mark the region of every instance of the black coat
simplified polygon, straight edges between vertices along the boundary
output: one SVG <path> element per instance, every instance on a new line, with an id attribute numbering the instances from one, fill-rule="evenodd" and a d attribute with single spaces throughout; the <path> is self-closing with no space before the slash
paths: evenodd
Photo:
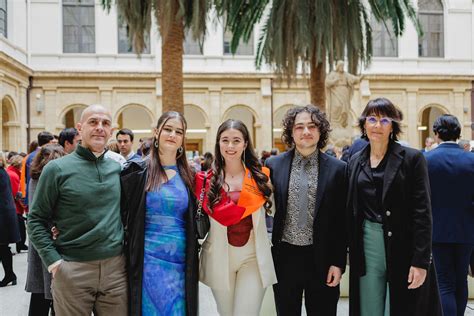
<path id="1" fill-rule="evenodd" d="M 387 153 L 387 163 L 384 176 L 382 200 L 383 210 L 383 228 L 386 253 L 387 273 L 390 292 L 390 315 L 399 315 L 434 316 L 442 314 L 436 276 L 431 254 L 431 238 L 432 228 L 430 190 L 426 161 L 421 152 L 414 149 L 403 147 L 397 143 L 391 141 Z M 365 261 L 362 224 L 364 217 L 362 210 L 357 209 L 358 193 L 357 180 L 360 172 L 371 172 L 369 163 L 370 145 L 352 157 L 348 165 L 349 181 L 348 204 L 348 212 L 350 239 L 350 316 L 360 315 L 359 278 L 365 274 Z M 423 285 L 417 289 L 412 290 L 408 289 L 408 275 L 410 266 L 422 268 L 427 270 L 427 276 Z"/>
<path id="2" fill-rule="evenodd" d="M 20 234 L 18 225 L 18 221 L 16 213 L 16 209 L 13 197 L 11 188 L 11 184 L 9 176 L 3 167 L 0 167 L 0 235 L 0 244 L 4 244 L 15 243 L 20 241 Z"/>
<path id="3" fill-rule="evenodd" d="M 122 198 L 121 205 L 125 234 L 125 252 L 127 260 L 127 264 L 129 287 L 129 314 L 132 316 L 138 316 L 142 315 L 142 280 L 144 256 L 144 249 L 145 207 L 146 199 L 145 185 L 147 177 L 147 167 L 145 161 L 130 161 L 126 168 L 122 171 L 121 178 Z M 185 278 L 186 316 L 198 315 L 198 245 L 194 220 L 195 208 L 195 201 L 194 196 L 190 192 L 189 197 L 188 215 L 186 223 L 186 261 Z M 156 285 L 161 286 L 158 282 Z"/>
<path id="4" fill-rule="evenodd" d="M 321 283 L 325 285 L 329 266 L 334 265 L 345 271 L 347 248 L 345 225 L 345 210 L 347 183 L 346 178 L 346 164 L 319 151 L 319 167 L 318 184 L 316 196 L 316 207 L 313 227 L 313 245 L 316 265 L 315 269 Z M 271 169 L 271 181 L 274 188 L 275 207 L 276 209 L 274 217 L 272 242 L 276 249 L 281 242 L 287 211 L 287 206 L 290 172 L 295 150 L 292 150 L 266 160 L 266 165 Z"/>

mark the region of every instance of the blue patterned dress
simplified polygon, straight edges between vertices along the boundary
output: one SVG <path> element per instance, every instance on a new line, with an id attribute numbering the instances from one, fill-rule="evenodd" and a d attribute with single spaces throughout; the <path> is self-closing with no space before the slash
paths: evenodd
<path id="1" fill-rule="evenodd" d="M 174 316 L 181 316 L 186 314 L 185 291 L 185 268 L 186 250 L 185 215 L 188 209 L 188 195 L 186 187 L 179 174 L 176 166 L 170 166 L 164 168 L 174 170 L 178 173 L 166 183 L 162 185 L 158 191 L 146 193 L 145 241 L 142 292 L 142 315 L 147 316 L 157 315 Z"/>

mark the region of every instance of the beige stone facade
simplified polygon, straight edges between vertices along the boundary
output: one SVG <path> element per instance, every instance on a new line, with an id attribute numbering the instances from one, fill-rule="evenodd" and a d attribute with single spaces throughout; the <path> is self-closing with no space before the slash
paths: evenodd
<path id="1" fill-rule="evenodd" d="M 0 149 L 7 150 L 26 150 L 27 142 L 27 92 L 29 84 L 29 78 L 32 74 L 31 70 L 2 52 L 0 52 L 0 101 L 1 105 L 0 110 Z"/>
<path id="2" fill-rule="evenodd" d="M 2 100 L 2 148 L 12 150 L 26 150 L 26 129 L 27 125 L 26 100 L 28 77 L 32 75 L 32 86 L 30 92 L 30 138 L 34 139 L 39 131 L 47 130 L 57 134 L 61 129 L 75 125 L 83 108 L 90 104 L 100 103 L 111 109 L 115 128 L 128 127 L 135 131 L 138 137 L 149 136 L 161 113 L 161 86 L 159 73 L 83 72 L 33 72 L 3 55 L 3 69 L 0 94 Z M 309 93 L 304 77 L 290 87 L 269 75 L 251 74 L 186 74 L 184 82 L 185 92 L 185 115 L 188 121 L 188 149 L 197 150 L 201 153 L 213 150 L 217 129 L 220 123 L 229 118 L 241 119 L 247 124 L 254 141 L 254 145 L 258 151 L 275 147 L 283 148 L 280 142 L 281 120 L 285 112 L 294 104 L 305 104 L 309 102 Z M 406 141 L 412 147 L 421 148 L 424 139 L 430 132 L 433 119 L 441 113 L 449 113 L 458 117 L 463 125 L 463 138 L 472 139 L 471 119 L 472 107 L 471 100 L 473 76 L 364 75 L 353 96 L 350 117 L 352 135 L 358 135 L 357 119 L 366 103 L 371 99 L 382 96 L 391 99 L 404 113 L 402 140 Z M 331 140 L 338 145 L 343 145 L 336 137 Z M 332 135 L 337 135 L 337 129 Z"/>

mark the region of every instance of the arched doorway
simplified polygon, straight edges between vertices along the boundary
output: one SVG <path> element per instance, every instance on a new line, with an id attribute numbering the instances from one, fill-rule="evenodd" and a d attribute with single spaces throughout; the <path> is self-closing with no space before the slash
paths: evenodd
<path id="1" fill-rule="evenodd" d="M 18 144 L 15 144 L 15 139 L 16 137 L 14 129 L 16 120 L 15 110 L 15 106 L 13 101 L 10 97 L 6 96 L 1 100 L 1 118 L 2 134 L 1 139 L 2 143 L 1 144 L 1 150 L 6 151 L 17 149 L 19 148 L 13 148 Z"/>
<path id="2" fill-rule="evenodd" d="M 139 145 L 139 139 L 142 138 L 152 137 L 152 129 L 156 123 L 153 119 L 153 115 L 145 106 L 137 104 L 130 104 L 123 107 L 119 111 L 116 115 L 116 124 L 117 130 L 124 128 L 128 128 L 134 133 L 134 137 L 133 150 L 136 151 Z"/>
<path id="3" fill-rule="evenodd" d="M 242 105 L 235 105 L 228 109 L 224 115 L 222 121 L 229 119 L 237 119 L 242 121 L 247 127 L 249 131 L 250 137 L 254 147 L 258 146 L 257 145 L 257 139 L 255 123 L 256 123 L 256 119 L 255 115 L 252 110 L 248 106 Z"/>
<path id="4" fill-rule="evenodd" d="M 66 128 L 75 128 L 77 123 L 78 123 L 82 114 L 82 113 L 86 107 L 86 105 L 78 104 L 76 105 L 68 106 L 62 118 L 62 125 Z"/>
<path id="5" fill-rule="evenodd" d="M 275 111 L 273 117 L 273 130 L 274 146 L 280 151 L 278 152 L 283 152 L 287 150 L 287 146 L 283 142 L 281 138 L 283 125 L 282 124 L 283 119 L 288 110 L 294 107 L 296 105 L 288 104 L 280 107 L 276 110 Z"/>
<path id="6" fill-rule="evenodd" d="M 208 130 L 207 127 L 209 125 L 207 122 L 207 118 L 205 114 L 199 106 L 193 105 L 184 105 L 184 117 L 187 118 L 186 148 L 188 158 L 191 158 L 196 155 L 202 155 L 204 152 L 204 144 L 206 140 Z"/>
<path id="7" fill-rule="evenodd" d="M 421 118 L 420 120 L 421 124 L 418 128 L 420 137 L 419 140 L 420 149 L 425 146 L 425 139 L 428 137 L 435 137 L 432 131 L 432 127 L 434 122 L 436 118 L 443 114 L 449 113 L 442 107 L 438 105 L 430 105 L 424 109 L 421 113 Z"/>

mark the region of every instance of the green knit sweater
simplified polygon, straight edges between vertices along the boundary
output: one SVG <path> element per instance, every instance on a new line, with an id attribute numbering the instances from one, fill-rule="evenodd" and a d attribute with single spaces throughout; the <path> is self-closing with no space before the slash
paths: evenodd
<path id="1" fill-rule="evenodd" d="M 28 231 L 30 239 L 43 261 L 44 265 L 48 266 L 60 259 L 79 262 L 105 259 L 122 254 L 123 228 L 120 215 L 120 176 L 121 166 L 116 162 L 109 159 L 104 159 L 104 155 L 97 157 L 89 150 L 79 145 L 74 153 L 48 163 L 43 170 L 38 183 L 28 217 Z M 53 241 L 49 227 L 50 223 L 54 224 L 60 232 L 57 239 Z"/>

